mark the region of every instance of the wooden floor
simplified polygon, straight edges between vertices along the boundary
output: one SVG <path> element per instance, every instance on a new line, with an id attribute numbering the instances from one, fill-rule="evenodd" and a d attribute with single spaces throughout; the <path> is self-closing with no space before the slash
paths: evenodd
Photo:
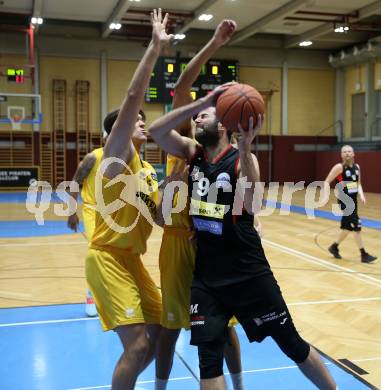
<path id="1" fill-rule="evenodd" d="M 300 214 L 281 215 L 277 209 L 271 216 L 263 217 L 263 244 L 268 258 L 281 287 L 297 327 L 305 339 L 335 359 L 347 358 L 368 372 L 364 379 L 381 388 L 381 275 L 381 260 L 373 264 L 362 264 L 359 260 L 359 253 L 351 237 L 340 247 L 344 259 L 335 261 L 325 250 L 338 234 L 338 222 L 320 218 L 311 220 Z M 10 307 L 83 302 L 85 295 L 84 260 L 87 244 L 82 234 L 67 235 L 24 238 L 0 239 L 0 307 Z M 158 255 L 162 230 L 155 228 L 148 244 L 148 251 L 144 257 L 145 263 L 155 280 L 159 284 Z M 21 220 L 32 219 L 22 204 L 0 204 L 0 220 Z M 381 257 L 381 230 L 363 228 L 363 236 L 366 249 L 371 253 Z M 381 195 L 368 194 L 368 204 L 360 209 L 361 216 L 381 221 Z M 296 193 L 293 199 L 293 204 L 303 204 L 304 193 Z M 56 218 L 50 211 L 45 215 L 50 219 Z"/>

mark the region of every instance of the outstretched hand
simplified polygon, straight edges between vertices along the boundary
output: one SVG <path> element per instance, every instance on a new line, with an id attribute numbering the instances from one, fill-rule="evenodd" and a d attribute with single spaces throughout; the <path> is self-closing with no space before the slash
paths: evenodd
<path id="1" fill-rule="evenodd" d="M 206 96 L 201 99 L 204 99 L 207 106 L 215 106 L 217 102 L 219 96 L 223 93 L 233 85 L 237 83 L 235 82 L 229 82 L 219 86 L 216 88 Z"/>
<path id="2" fill-rule="evenodd" d="M 152 40 L 153 44 L 158 46 L 160 49 L 167 45 L 174 37 L 175 35 L 166 33 L 166 28 L 168 20 L 168 13 L 165 14 L 164 18 L 162 18 L 162 11 L 160 7 L 158 10 L 154 9 L 151 13 L 152 33 Z"/>
<path id="3" fill-rule="evenodd" d="M 249 126 L 247 131 L 245 131 L 242 127 L 240 123 L 238 123 L 237 128 L 238 126 L 239 133 L 236 134 L 237 142 L 239 149 L 246 148 L 250 148 L 251 145 L 254 139 L 258 134 L 262 126 L 263 119 L 263 115 L 259 114 L 257 117 L 257 121 L 255 126 L 253 125 L 254 123 L 254 118 L 252 117 L 249 118 Z"/>
<path id="4" fill-rule="evenodd" d="M 229 42 L 237 27 L 237 23 L 233 20 L 223 19 L 219 24 L 216 29 L 214 34 L 213 39 L 218 45 L 218 46 L 222 46 L 228 42 Z"/>

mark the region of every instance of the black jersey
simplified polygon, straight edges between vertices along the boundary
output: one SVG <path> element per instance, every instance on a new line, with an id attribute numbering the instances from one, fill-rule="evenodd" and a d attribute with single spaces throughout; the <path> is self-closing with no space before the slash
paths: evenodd
<path id="1" fill-rule="evenodd" d="M 197 251 L 195 267 L 195 277 L 212 286 L 220 286 L 237 283 L 241 281 L 266 274 L 272 274 L 262 247 L 260 238 L 254 227 L 253 216 L 242 210 L 242 202 L 237 201 L 236 194 L 236 188 L 238 176 L 237 171 L 239 156 L 238 150 L 229 145 L 212 163 L 207 161 L 202 147 L 198 146 L 194 157 L 191 162 L 188 186 L 190 199 L 190 211 L 197 237 Z"/>
<path id="2" fill-rule="evenodd" d="M 344 193 L 349 196 L 355 201 L 357 200 L 358 191 L 359 183 L 359 167 L 356 163 L 351 166 L 343 165 L 343 172 L 336 177 L 337 182 L 341 184 L 343 188 Z"/>

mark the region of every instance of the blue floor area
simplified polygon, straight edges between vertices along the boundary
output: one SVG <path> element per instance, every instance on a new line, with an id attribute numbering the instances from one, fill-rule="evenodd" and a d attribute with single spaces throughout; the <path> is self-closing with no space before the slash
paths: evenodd
<path id="1" fill-rule="evenodd" d="M 4 309 L 0 309 L 0 343 L 2 352 L 0 356 L 0 390 L 30 390 L 109 389 L 113 368 L 121 352 L 121 347 L 117 337 L 113 332 L 102 333 L 98 319 L 84 317 L 84 304 Z M 271 339 L 267 339 L 260 344 L 249 344 L 241 327 L 236 327 L 241 343 L 241 351 L 243 363 L 245 389 L 273 389 L 292 390 L 296 389 L 311 390 L 315 388 L 300 372 L 292 361 L 283 355 Z M 189 345 L 189 332 L 182 331 L 177 345 L 175 359 L 168 390 L 193 390 L 198 388 L 198 370 L 197 349 Z M 340 388 L 347 390 L 359 390 L 372 388 L 327 359 L 323 358 Z M 154 367 L 152 363 L 139 377 L 135 390 L 154 390 Z M 230 378 L 227 377 L 228 388 L 230 389 Z"/>
<path id="2" fill-rule="evenodd" d="M 27 200 L 27 192 L 1 192 L 0 195 L 0 203 L 25 203 Z M 62 201 L 62 196 L 65 198 L 67 195 L 65 193 L 61 193 L 61 196 L 58 196 L 56 192 L 52 192 L 51 197 L 51 201 L 57 203 L 63 202 Z M 82 201 L 81 197 L 79 195 L 78 200 L 80 204 Z"/>
<path id="3" fill-rule="evenodd" d="M 331 220 L 337 221 L 341 221 L 341 216 L 335 216 L 332 212 L 318 209 L 316 210 L 306 208 L 302 206 L 292 205 L 267 200 L 263 202 L 265 206 L 278 209 L 287 211 L 288 210 L 295 213 L 306 215 L 314 216 Z M 379 230 L 381 230 L 381 220 L 375 220 L 371 219 L 361 218 L 362 226 Z"/>
<path id="4" fill-rule="evenodd" d="M 0 238 L 8 238 L 29 237 L 46 236 L 67 234 L 71 234 L 74 232 L 68 228 L 66 220 L 55 221 L 47 220 L 44 221 L 43 225 L 39 226 L 35 220 L 23 220 L 21 221 L 0 221 Z M 82 233 L 84 230 L 83 224 L 81 221 L 79 225 L 79 229 Z"/>

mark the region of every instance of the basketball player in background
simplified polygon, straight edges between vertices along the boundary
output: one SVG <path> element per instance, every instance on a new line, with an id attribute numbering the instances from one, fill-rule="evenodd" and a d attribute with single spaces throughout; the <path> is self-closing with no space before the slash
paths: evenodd
<path id="1" fill-rule="evenodd" d="M 155 390 L 166 390 L 169 376 L 172 368 L 176 342 L 182 328 L 189 329 L 189 314 L 190 294 L 194 268 L 195 250 L 190 240 L 192 223 L 189 213 L 189 206 L 179 213 L 172 214 L 172 224 L 164 227 L 159 260 L 163 309 L 161 323 L 162 327 L 158 343 L 158 352 L 156 362 L 156 375 Z M 230 40 L 236 28 L 235 22 L 231 20 L 223 20 L 218 26 L 212 38 L 187 65 L 186 69 L 182 73 L 175 87 L 173 102 L 173 110 L 192 102 L 191 89 L 192 85 L 198 77 L 202 67 L 214 54 L 218 49 Z M 225 347 L 224 354 L 231 377 L 234 390 L 243 390 L 239 340 L 233 325 L 238 321 L 231 320 L 229 328 L 229 339 Z M 186 170 L 186 161 L 171 155 L 167 155 L 167 177 L 171 174 L 174 169 L 181 171 Z M 177 127 L 178 133 L 193 140 L 194 136 L 190 118 Z M 176 204 L 178 194 L 174 200 Z"/>
<path id="2" fill-rule="evenodd" d="M 341 231 L 337 239 L 327 250 L 337 259 L 342 258 L 339 252 L 339 246 L 344 239 L 348 236 L 350 232 L 354 233 L 355 241 L 360 251 L 361 258 L 361 262 L 368 263 L 375 261 L 377 257 L 371 255 L 365 251 L 361 233 L 361 221 L 358 215 L 358 195 L 363 203 L 367 203 L 361 183 L 361 175 L 360 166 L 353 161 L 355 156 L 353 148 L 349 145 L 346 145 L 341 148 L 341 154 L 342 162 L 335 165 L 331 170 L 325 180 L 325 190 L 327 198 L 329 197 L 330 185 L 334 179 L 341 188 L 342 192 L 351 199 L 354 205 L 354 211 L 349 215 L 343 215 L 341 219 Z M 338 197 L 338 202 L 342 211 L 346 210 L 346 204 L 340 198 L 340 193 Z"/>
<path id="3" fill-rule="evenodd" d="M 95 191 L 95 180 L 96 174 L 103 157 L 103 147 L 100 147 L 87 154 L 80 163 L 77 168 L 72 180 L 73 181 L 77 182 L 81 190 L 81 197 L 83 202 L 82 215 L 84 227 L 84 232 L 86 239 L 90 242 L 92 236 L 94 231 L 95 223 L 96 206 Z M 97 315 L 95 303 L 90 289 L 87 290 L 85 311 L 87 316 L 92 317 Z M 103 142 L 106 142 L 107 138 L 111 131 L 113 123 L 114 123 L 117 116 L 117 111 L 114 111 L 114 115 L 108 115 L 105 119 L 103 125 L 104 129 L 103 136 Z M 76 212 L 68 217 L 68 227 L 75 232 L 77 232 L 79 228 L 79 219 Z M 78 192 L 68 192 L 77 202 L 78 196 Z M 140 109 L 140 114 L 144 122 L 146 118 L 144 112 Z"/>
<path id="4" fill-rule="evenodd" d="M 258 115 L 256 127 L 251 116 L 247 132 L 239 126 L 238 150 L 230 144 L 230 131 L 219 123 L 214 106 L 219 95 L 225 91 L 229 85 L 225 85 L 215 89 L 212 93 L 188 105 L 179 108 L 154 121 L 148 129 L 156 143 L 167 152 L 185 159 L 190 163 L 188 183 L 189 196 L 191 200 L 190 207 L 197 238 L 197 250 L 191 296 L 191 344 L 198 346 L 201 385 L 201 389 L 208 390 L 226 389 L 223 373 L 223 355 L 227 334 L 227 324 L 232 315 L 236 316 L 251 342 L 261 340 L 270 335 L 285 354 L 295 361 L 303 373 L 320 389 L 336 390 L 335 383 L 316 350 L 301 338 L 296 329 L 265 255 L 257 232 L 253 226 L 253 215 L 261 209 L 261 197 L 253 186 L 261 184 L 257 159 L 251 152 L 251 145 L 261 126 L 262 118 Z M 196 140 L 201 144 L 196 146 L 189 138 L 180 136 L 174 129 L 185 120 L 196 115 Z M 238 179 L 246 178 L 246 184 L 234 197 L 235 189 L 239 186 Z M 217 198 L 208 204 L 209 191 L 215 192 L 217 187 Z M 244 209 L 242 213 L 232 213 L 238 195 L 238 206 L 235 211 Z M 232 96 L 229 105 L 238 97 Z M 225 192 L 230 186 L 232 191 Z"/>
<path id="5" fill-rule="evenodd" d="M 88 283 L 93 293 L 103 330 L 114 330 L 120 338 L 123 350 L 114 370 L 112 381 L 112 390 L 134 390 L 137 377 L 154 358 L 157 338 L 160 331 L 161 305 L 161 297 L 155 284 L 142 262 L 141 255 L 145 253 L 147 240 L 152 230 L 151 220 L 156 212 L 158 201 L 157 181 L 154 169 L 139 157 L 139 150 L 146 140 L 145 124 L 139 112 L 153 69 L 162 49 L 173 37 L 165 32 L 168 16 L 162 17 L 161 9 L 151 13 L 152 31 L 152 38 L 133 76 L 120 109 L 114 116 L 115 120 L 104 148 L 104 154 L 100 169 L 103 173 L 101 188 L 97 187 L 96 195 L 97 203 L 103 202 L 107 206 L 103 209 L 97 204 L 95 228 L 86 258 L 86 275 Z M 111 204 L 113 210 L 105 214 Z"/>

